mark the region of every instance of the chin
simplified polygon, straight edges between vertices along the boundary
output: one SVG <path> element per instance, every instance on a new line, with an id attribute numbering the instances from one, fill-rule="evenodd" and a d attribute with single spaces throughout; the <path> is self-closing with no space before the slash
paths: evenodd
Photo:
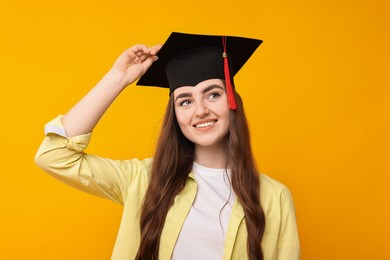
<path id="1" fill-rule="evenodd" d="M 223 139 L 219 139 L 217 140 L 194 140 L 193 143 L 197 146 L 205 148 L 209 147 L 209 148 L 213 147 L 224 146 L 227 144 L 221 140 Z"/>

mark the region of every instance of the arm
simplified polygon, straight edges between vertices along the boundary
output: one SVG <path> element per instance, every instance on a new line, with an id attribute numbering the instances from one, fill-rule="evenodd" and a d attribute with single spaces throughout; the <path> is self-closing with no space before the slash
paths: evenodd
<path id="1" fill-rule="evenodd" d="M 122 204 L 126 198 L 128 185 L 138 176 L 146 176 L 149 169 L 150 161 L 130 160 L 120 161 L 103 158 L 83 153 L 87 146 L 93 129 L 106 110 L 125 87 L 133 82 L 144 73 L 157 58 L 156 54 L 160 46 L 149 48 L 142 45 L 137 45 L 130 48 L 120 55 L 112 68 L 94 88 L 77 104 L 71 109 L 65 117 L 60 116 L 47 124 L 61 131 L 49 131 L 35 156 L 35 160 L 39 167 L 54 177 L 76 188 L 92 194 L 110 199 Z"/>
<path id="2" fill-rule="evenodd" d="M 91 155 L 83 152 L 88 145 L 92 133 L 70 137 L 65 137 L 52 133 L 48 133 L 41 145 L 36 155 L 35 160 L 38 166 L 48 174 L 64 183 L 77 189 L 97 196 L 106 198 L 118 203 L 123 204 L 127 197 L 127 191 L 130 184 L 138 183 L 134 185 L 141 187 L 146 185 L 151 159 L 140 160 L 136 159 L 128 160 L 114 160 Z M 47 123 L 62 128 L 61 116 L 58 117 Z"/>
<path id="3" fill-rule="evenodd" d="M 68 137 L 85 134 L 91 132 L 105 112 L 119 94 L 129 85 L 139 78 L 145 72 L 157 58 L 156 54 L 161 47 L 160 45 L 149 48 L 144 45 L 138 44 L 128 49 L 119 56 L 111 69 L 92 90 L 71 109 L 65 116 L 62 121 L 66 133 Z"/>

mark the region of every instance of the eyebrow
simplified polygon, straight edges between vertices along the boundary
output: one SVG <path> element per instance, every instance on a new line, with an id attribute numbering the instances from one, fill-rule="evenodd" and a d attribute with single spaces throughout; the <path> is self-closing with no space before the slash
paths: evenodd
<path id="1" fill-rule="evenodd" d="M 214 85 L 211 85 L 202 90 L 202 94 L 203 94 L 210 91 L 211 90 L 215 88 L 218 88 L 223 90 L 225 89 L 220 86 L 216 84 L 212 84 Z M 181 98 L 192 97 L 192 93 L 186 92 L 180 94 L 175 98 L 175 102 L 176 101 Z"/>

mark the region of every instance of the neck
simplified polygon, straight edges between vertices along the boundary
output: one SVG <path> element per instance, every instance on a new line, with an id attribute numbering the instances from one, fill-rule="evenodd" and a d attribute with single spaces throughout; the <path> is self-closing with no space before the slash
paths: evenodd
<path id="1" fill-rule="evenodd" d="M 227 166 L 226 155 L 226 145 L 221 145 L 209 147 L 202 146 L 196 145 L 195 148 L 195 162 L 203 166 L 210 168 L 219 168 L 221 169 L 226 167 Z"/>

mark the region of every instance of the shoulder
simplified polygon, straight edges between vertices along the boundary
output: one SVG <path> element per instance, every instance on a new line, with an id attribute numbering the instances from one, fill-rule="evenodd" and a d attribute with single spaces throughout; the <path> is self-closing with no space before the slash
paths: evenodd
<path id="1" fill-rule="evenodd" d="M 148 158 L 144 159 L 133 158 L 133 159 L 122 160 L 118 161 L 121 165 L 124 170 L 124 176 L 120 176 L 116 177 L 118 180 L 123 191 L 123 201 L 127 201 L 127 198 L 132 198 L 133 202 L 137 197 L 141 201 L 145 193 L 150 182 L 150 175 L 153 161 L 152 158 Z"/>
<path id="2" fill-rule="evenodd" d="M 148 178 L 152 168 L 153 159 L 152 158 L 148 158 L 144 159 L 132 158 L 134 159 L 131 159 L 120 161 L 128 171 L 133 173 L 137 173 L 142 176 Z"/>
<path id="3" fill-rule="evenodd" d="M 264 174 L 260 174 L 260 199 L 263 207 L 266 212 L 271 213 L 279 210 L 287 204 L 293 204 L 292 197 L 291 193 L 287 186 L 280 182 Z"/>
<path id="4" fill-rule="evenodd" d="M 275 196 L 275 195 L 279 195 L 284 192 L 288 191 L 288 188 L 282 183 L 277 180 L 272 178 L 269 176 L 265 174 L 261 173 L 260 176 L 260 189 L 262 193 L 264 193 Z"/>
<path id="5" fill-rule="evenodd" d="M 152 166 L 153 160 L 153 158 L 148 158 L 142 159 L 134 158 L 127 161 L 133 163 L 139 167 L 144 169 L 146 170 L 150 170 Z"/>

